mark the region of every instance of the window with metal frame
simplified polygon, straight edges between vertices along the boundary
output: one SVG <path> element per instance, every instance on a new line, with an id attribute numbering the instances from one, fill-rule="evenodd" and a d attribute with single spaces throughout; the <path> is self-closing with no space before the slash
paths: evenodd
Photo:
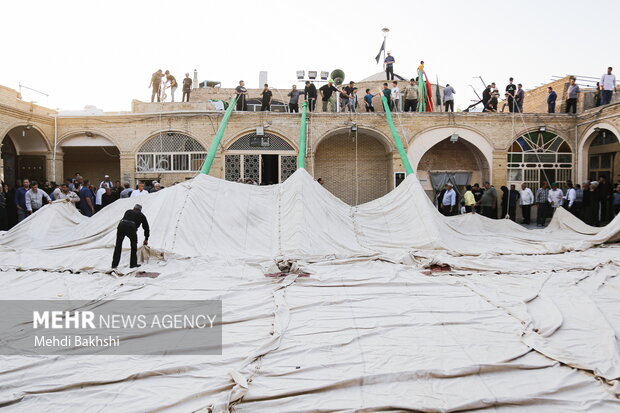
<path id="1" fill-rule="evenodd" d="M 527 133 L 517 138 L 510 147 L 507 156 L 507 183 L 518 185 L 525 183 L 535 192 L 545 180 L 550 183 L 557 182 L 561 187 L 572 177 L 573 155 L 569 145 L 559 136 L 551 132 L 536 131 Z"/>
<path id="2" fill-rule="evenodd" d="M 197 141 L 189 136 L 181 133 L 168 132 L 160 134 L 150 139 L 145 143 L 141 147 L 136 155 L 136 172 L 140 173 L 149 172 L 194 172 L 199 171 L 206 157 L 207 153 L 206 149 Z"/>

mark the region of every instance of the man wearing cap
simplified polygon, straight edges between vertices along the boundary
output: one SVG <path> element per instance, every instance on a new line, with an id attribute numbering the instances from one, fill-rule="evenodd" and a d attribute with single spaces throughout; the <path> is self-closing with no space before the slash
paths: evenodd
<path id="1" fill-rule="evenodd" d="M 451 183 L 447 183 L 445 186 L 446 190 L 443 196 L 442 201 L 442 211 L 443 215 L 448 216 L 454 215 L 454 212 L 456 208 L 456 194 Z"/>
<path id="2" fill-rule="evenodd" d="M 117 268 L 120 260 L 122 245 L 124 238 L 129 237 L 131 249 L 130 256 L 130 268 L 135 268 L 140 266 L 137 263 L 137 234 L 138 228 L 142 225 L 144 232 L 144 240 L 143 245 L 148 245 L 148 240 L 150 233 L 149 225 L 145 215 L 141 212 L 142 208 L 141 204 L 136 204 L 133 209 L 126 211 L 122 219 L 119 223 L 117 229 L 117 237 L 113 257 L 112 268 Z"/>
<path id="3" fill-rule="evenodd" d="M 106 174 L 105 176 L 104 174 L 104 180 L 100 182 L 99 188 L 103 188 L 104 186 L 106 187 L 113 188 L 113 183 L 110 178 L 110 176 Z"/>
<path id="4" fill-rule="evenodd" d="M 395 59 L 391 54 L 391 52 L 388 52 L 386 57 L 384 61 L 387 80 L 394 80 L 394 75 L 393 64 L 395 63 Z"/>

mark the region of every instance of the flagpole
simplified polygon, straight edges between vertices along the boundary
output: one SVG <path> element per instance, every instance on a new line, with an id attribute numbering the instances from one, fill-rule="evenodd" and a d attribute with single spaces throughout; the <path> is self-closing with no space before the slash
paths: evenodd
<path id="1" fill-rule="evenodd" d="M 383 58 L 384 58 L 383 66 L 384 72 L 386 68 L 385 59 L 386 58 L 387 42 L 386 42 L 388 31 L 389 33 L 389 28 L 383 28 L 382 31 L 384 34 L 384 40 L 383 45 L 384 43 L 383 54 Z"/>

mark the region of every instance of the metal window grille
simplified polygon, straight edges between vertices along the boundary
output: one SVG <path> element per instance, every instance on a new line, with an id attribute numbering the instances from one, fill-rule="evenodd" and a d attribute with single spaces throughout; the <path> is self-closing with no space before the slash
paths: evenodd
<path id="1" fill-rule="evenodd" d="M 556 182 L 560 185 L 564 185 L 572 176 L 572 163 L 573 157 L 570 147 L 562 138 L 550 132 L 533 132 L 522 135 L 514 141 L 507 155 L 507 177 L 508 185 L 513 184 L 518 185 L 524 181 L 534 192 L 540 187 L 543 181 Z"/>
<path id="2" fill-rule="evenodd" d="M 143 145 L 138 151 L 136 158 L 136 172 L 176 172 L 199 171 L 207 154 L 206 149 L 198 142 L 194 139 L 184 134 L 168 132 L 170 133 L 160 134 L 152 138 Z"/>

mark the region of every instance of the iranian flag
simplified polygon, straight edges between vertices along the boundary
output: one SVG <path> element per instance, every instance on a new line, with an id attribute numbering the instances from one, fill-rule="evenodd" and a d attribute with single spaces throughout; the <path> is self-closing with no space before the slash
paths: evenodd
<path id="1" fill-rule="evenodd" d="M 418 68 L 418 85 L 419 91 L 417 112 L 433 112 L 433 95 L 432 86 L 424 70 L 424 66 L 422 63 Z"/>

